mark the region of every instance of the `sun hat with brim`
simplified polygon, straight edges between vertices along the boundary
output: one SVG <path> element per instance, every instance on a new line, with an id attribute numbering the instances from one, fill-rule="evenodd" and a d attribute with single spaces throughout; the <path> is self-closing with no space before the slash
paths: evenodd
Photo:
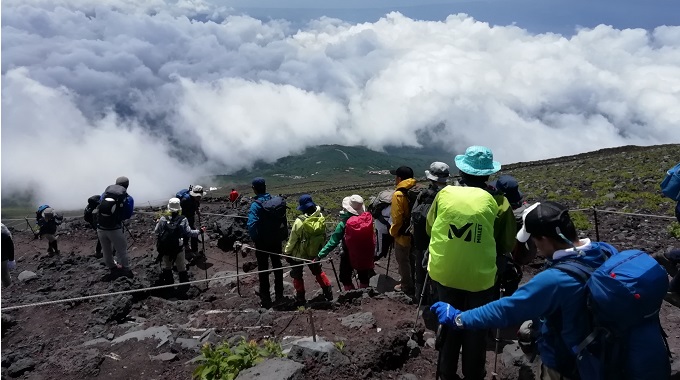
<path id="1" fill-rule="evenodd" d="M 556 202 L 549 201 L 532 205 L 525 210 L 522 215 L 523 225 L 519 232 L 517 233 L 516 238 L 519 242 L 523 243 L 529 240 L 532 235 L 540 236 L 559 237 L 562 230 L 566 228 L 570 221 L 568 213 L 568 208 Z"/>
<path id="2" fill-rule="evenodd" d="M 457 155 L 455 158 L 456 167 L 463 172 L 470 175 L 479 176 L 484 176 L 493 174 L 497 172 L 501 169 L 501 164 L 498 162 L 493 160 L 493 153 L 489 148 L 481 146 L 472 146 L 467 148 L 464 155 Z"/>
<path id="3" fill-rule="evenodd" d="M 363 198 L 356 194 L 349 197 L 344 198 L 342 203 L 342 207 L 345 212 L 355 215 L 359 215 L 365 212 L 365 207 Z"/>
<path id="4" fill-rule="evenodd" d="M 174 212 L 178 212 L 181 210 L 180 199 L 178 198 L 171 198 L 168 203 L 167 207 L 169 211 Z"/>
<path id="5" fill-rule="evenodd" d="M 190 195 L 193 197 L 202 197 L 203 195 L 203 187 L 199 185 L 195 185 L 194 187 L 193 185 L 191 192 L 190 190 Z"/>
<path id="6" fill-rule="evenodd" d="M 314 207 L 315 209 L 316 205 L 313 201 L 311 195 L 307 194 L 305 194 L 299 197 L 299 205 L 296 210 L 303 211 L 304 211 Z"/>
<path id="7" fill-rule="evenodd" d="M 435 181 L 442 183 L 446 183 L 450 175 L 449 171 L 449 167 L 446 163 L 440 162 L 434 162 L 430 165 L 430 169 L 425 171 L 426 178 L 430 180 Z"/>

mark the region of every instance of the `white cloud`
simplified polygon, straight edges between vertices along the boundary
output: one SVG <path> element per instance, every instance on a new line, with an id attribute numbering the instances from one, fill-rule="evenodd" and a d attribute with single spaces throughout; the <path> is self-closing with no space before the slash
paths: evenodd
<path id="1" fill-rule="evenodd" d="M 58 198 L 67 207 L 79 207 L 82 201 L 62 189 L 77 184 L 88 195 L 99 191 L 122 173 L 131 177 L 131 193 L 141 200 L 163 198 L 199 174 L 221 173 L 249 166 L 256 159 L 272 160 L 321 143 L 360 144 L 378 149 L 388 145 L 417 145 L 416 135 L 427 131 L 455 154 L 472 144 L 489 145 L 502 162 L 537 159 L 625 144 L 654 144 L 680 141 L 680 27 L 660 27 L 653 31 L 618 30 L 605 26 L 581 30 L 569 39 L 555 34 L 534 35 L 514 26 L 493 27 L 463 15 L 450 16 L 445 22 L 416 21 L 394 13 L 374 23 L 350 24 L 331 18 L 316 19 L 301 30 L 293 30 L 288 22 L 280 20 L 264 22 L 246 16 L 228 15 L 229 10 L 201 1 L 180 1 L 169 5 L 159 0 L 141 3 L 122 0 L 65 2 L 12 0 L 3 2 L 2 23 L 2 159 L 3 192 L 40 182 L 40 197 Z M 41 169 L 36 147 L 45 144 L 59 147 L 50 170 Z M 99 157 L 117 157 L 111 167 Z"/>

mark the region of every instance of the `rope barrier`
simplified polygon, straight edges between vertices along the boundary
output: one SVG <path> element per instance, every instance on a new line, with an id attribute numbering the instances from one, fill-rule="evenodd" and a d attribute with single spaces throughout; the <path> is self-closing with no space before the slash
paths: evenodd
<path id="1" fill-rule="evenodd" d="M 667 219 L 677 219 L 673 216 L 667 216 L 650 214 L 632 213 L 617 211 L 612 211 L 596 209 L 597 212 L 608 213 L 626 215 L 634 216 L 647 217 L 653 217 Z"/>
<path id="2" fill-rule="evenodd" d="M 51 305 L 63 303 L 81 301 L 90 299 L 136 293 L 164 289 L 179 286 L 176 284 L 169 285 L 162 285 L 144 288 L 121 291 L 110 293 L 103 293 L 92 295 L 56 300 L 39 302 L 15 306 L 3 307 L 3 311 L 8 311 L 32 307 Z M 209 279 L 203 279 L 190 281 L 178 284 L 180 286 L 232 278 L 237 278 L 254 275 L 262 273 L 267 273 L 278 270 L 280 270 L 309 265 L 306 263 L 283 267 L 251 272 L 235 275 L 227 275 Z M 332 260 L 330 258 L 318 261 L 320 263 Z"/>

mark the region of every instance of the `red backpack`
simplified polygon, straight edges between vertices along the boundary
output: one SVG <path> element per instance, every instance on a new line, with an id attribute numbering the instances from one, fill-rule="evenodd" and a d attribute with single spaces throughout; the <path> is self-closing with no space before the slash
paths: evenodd
<path id="1" fill-rule="evenodd" d="M 358 216 L 353 216 L 347 219 L 344 237 L 345 244 L 349 257 L 352 268 L 356 270 L 374 269 L 375 238 L 373 220 L 371 213 L 365 212 Z"/>

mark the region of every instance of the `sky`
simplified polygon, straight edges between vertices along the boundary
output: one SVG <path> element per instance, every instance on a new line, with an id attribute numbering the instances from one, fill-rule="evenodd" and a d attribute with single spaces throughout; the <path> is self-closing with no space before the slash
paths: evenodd
<path id="1" fill-rule="evenodd" d="M 87 197 L 100 192 L 122 174 L 130 177 L 130 192 L 140 203 L 165 198 L 200 176 L 229 173 L 252 165 L 257 160 L 272 161 L 319 144 L 363 145 L 377 150 L 390 146 L 441 146 L 451 154 L 441 160 L 449 163 L 469 145 L 488 145 L 501 163 L 540 159 L 629 144 L 646 145 L 680 141 L 680 31 L 673 1 L 600 1 L 596 7 L 583 1 L 523 0 L 448 2 L 390 1 L 328 3 L 294 0 L 283 7 L 270 0 L 208 2 L 204 0 L 6 0 L 2 2 L 2 168 L 2 197 L 34 191 L 36 203 L 48 202 L 59 209 L 82 207 Z"/>

